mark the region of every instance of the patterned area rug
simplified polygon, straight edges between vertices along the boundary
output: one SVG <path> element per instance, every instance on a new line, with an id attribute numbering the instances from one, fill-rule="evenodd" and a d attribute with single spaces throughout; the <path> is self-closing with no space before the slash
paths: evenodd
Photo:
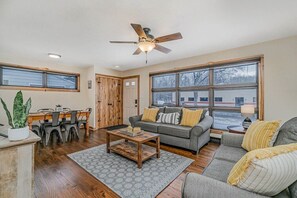
<path id="1" fill-rule="evenodd" d="M 144 162 L 142 169 L 138 169 L 136 163 L 114 153 L 106 154 L 106 144 L 67 155 L 83 168 L 123 198 L 151 198 L 155 197 L 169 184 L 185 169 L 191 164 L 194 160 L 185 157 L 161 150 L 161 157 L 158 159 L 154 157 Z"/>

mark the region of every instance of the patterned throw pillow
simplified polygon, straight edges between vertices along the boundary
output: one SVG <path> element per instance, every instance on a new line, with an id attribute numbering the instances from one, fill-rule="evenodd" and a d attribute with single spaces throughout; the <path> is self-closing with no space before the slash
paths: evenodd
<path id="1" fill-rule="evenodd" d="M 275 133 L 277 133 L 280 125 L 280 121 L 261 121 L 257 120 L 251 124 L 244 136 L 242 147 L 248 151 L 251 151 L 255 149 L 265 148 L 270 147 L 273 145 L 273 141 L 275 141 Z"/>
<path id="2" fill-rule="evenodd" d="M 246 190 L 268 196 L 273 196 L 278 194 L 289 186 L 296 181 L 297 175 L 297 142 L 292 144 L 283 145 L 261 149 L 257 149 L 249 152 L 242 157 L 234 166 L 229 174 L 227 182 L 230 184 Z"/>
<path id="3" fill-rule="evenodd" d="M 141 120 L 147 122 L 156 122 L 156 118 L 159 111 L 159 109 L 157 108 L 145 108 L 144 111 L 143 115 Z"/>
<path id="4" fill-rule="evenodd" d="M 159 123 L 174 124 L 176 125 L 179 124 L 180 113 L 176 112 L 174 113 L 159 113 L 159 117 L 157 121 Z"/>

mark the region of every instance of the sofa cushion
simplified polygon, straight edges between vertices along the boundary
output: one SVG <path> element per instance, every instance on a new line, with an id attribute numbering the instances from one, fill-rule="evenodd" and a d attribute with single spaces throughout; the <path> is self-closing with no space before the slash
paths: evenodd
<path id="1" fill-rule="evenodd" d="M 215 159 L 219 159 L 228 161 L 236 163 L 238 161 L 247 153 L 247 151 L 241 148 L 236 147 L 232 147 L 223 145 L 221 145 L 217 150 L 214 157 Z"/>
<path id="2" fill-rule="evenodd" d="M 158 132 L 158 128 L 159 124 L 157 123 L 150 122 L 138 121 L 140 122 L 136 122 L 135 125 L 137 127 L 141 127 L 141 129 L 146 131 L 153 132 L 157 133 Z"/>
<path id="3" fill-rule="evenodd" d="M 181 114 L 182 112 L 182 107 L 166 107 L 165 110 L 164 114 L 165 113 L 173 113 L 177 112 Z"/>
<path id="4" fill-rule="evenodd" d="M 278 136 L 274 144 L 274 146 L 286 144 L 295 143 L 297 142 L 297 117 L 290 119 L 289 121 L 285 122 L 279 130 Z"/>
<path id="5" fill-rule="evenodd" d="M 158 128 L 158 133 L 163 134 L 169 135 L 177 137 L 186 138 L 190 138 L 190 133 L 192 128 L 190 127 L 186 127 L 178 125 L 162 124 L 160 124 Z"/>
<path id="6" fill-rule="evenodd" d="M 212 161 L 206 169 L 204 170 L 203 175 L 209 177 L 226 183 L 227 181 L 227 179 L 231 170 L 235 164 L 236 163 L 224 160 L 218 159 L 213 159 Z"/>

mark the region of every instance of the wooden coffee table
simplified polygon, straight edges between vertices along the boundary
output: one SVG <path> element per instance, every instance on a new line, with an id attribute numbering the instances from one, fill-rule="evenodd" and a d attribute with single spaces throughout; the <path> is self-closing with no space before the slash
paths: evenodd
<path id="1" fill-rule="evenodd" d="M 142 168 L 142 163 L 146 160 L 154 156 L 155 156 L 160 159 L 160 138 L 158 134 L 151 133 L 147 132 L 143 132 L 142 134 L 135 137 L 131 137 L 127 135 L 123 134 L 118 130 L 113 130 L 115 131 L 107 131 L 106 139 L 107 145 L 106 150 L 107 148 L 107 153 L 114 152 L 127 158 L 134 161 L 138 163 L 138 168 Z M 121 142 L 117 144 L 111 145 L 111 136 L 114 136 L 126 140 L 123 142 Z M 155 148 L 144 144 L 151 140 L 155 140 L 156 144 Z"/>

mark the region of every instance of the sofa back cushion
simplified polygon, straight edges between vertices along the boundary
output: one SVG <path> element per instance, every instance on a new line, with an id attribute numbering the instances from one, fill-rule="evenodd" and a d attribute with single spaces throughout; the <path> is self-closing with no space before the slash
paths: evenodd
<path id="1" fill-rule="evenodd" d="M 181 114 L 182 112 L 182 107 L 166 107 L 164 113 L 176 113 L 177 112 Z"/>
<path id="2" fill-rule="evenodd" d="M 274 144 L 275 146 L 280 145 L 292 143 L 297 143 L 297 117 L 295 117 L 284 123 L 279 130 L 279 132 L 276 140 Z"/>
<path id="3" fill-rule="evenodd" d="M 280 129 L 276 140 L 274 144 L 274 146 L 287 144 L 292 143 L 297 143 L 297 117 L 296 117 L 294 118 L 293 118 L 284 123 Z M 296 182 L 292 184 L 289 188 L 290 192 L 292 197 L 297 197 L 297 179 Z"/>

